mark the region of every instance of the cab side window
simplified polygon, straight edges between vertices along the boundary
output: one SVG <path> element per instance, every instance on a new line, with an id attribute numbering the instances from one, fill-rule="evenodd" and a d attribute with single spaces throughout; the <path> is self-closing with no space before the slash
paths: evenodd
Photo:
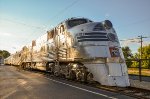
<path id="1" fill-rule="evenodd" d="M 65 29 L 64 25 L 61 25 L 60 28 L 60 33 L 62 33 L 66 30 Z"/>
<path id="2" fill-rule="evenodd" d="M 47 40 L 52 39 L 54 36 L 54 29 L 50 31 L 47 31 Z"/>

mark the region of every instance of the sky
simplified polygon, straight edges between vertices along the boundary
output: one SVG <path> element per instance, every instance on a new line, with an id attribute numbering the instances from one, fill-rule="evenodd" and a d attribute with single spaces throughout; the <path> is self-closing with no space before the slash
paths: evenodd
<path id="1" fill-rule="evenodd" d="M 36 39 L 42 35 L 46 33 L 46 31 L 52 28 L 64 20 L 73 17 L 83 17 L 88 18 L 94 21 L 98 22 L 106 20 L 111 20 L 120 40 L 125 40 L 133 38 L 137 38 L 141 35 L 145 37 L 149 37 L 149 38 L 144 38 L 143 40 L 143 44 L 145 45 L 150 44 L 150 6 L 150 0 L 0 0 L 0 50 L 6 50 L 12 53 L 16 52 L 19 49 L 33 40 Z M 121 41 L 121 46 L 129 46 L 133 52 L 133 53 L 137 52 L 137 48 L 141 47 L 140 46 L 140 43 L 131 43 L 128 41 Z"/>

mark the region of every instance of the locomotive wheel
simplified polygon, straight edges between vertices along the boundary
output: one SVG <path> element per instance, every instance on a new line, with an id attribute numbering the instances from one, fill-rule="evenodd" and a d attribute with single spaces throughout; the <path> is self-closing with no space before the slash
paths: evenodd
<path id="1" fill-rule="evenodd" d="M 54 74 L 54 64 L 47 63 L 46 66 L 46 71 L 52 74 Z"/>
<path id="2" fill-rule="evenodd" d="M 47 63 L 46 66 L 46 72 L 48 72 L 50 70 L 49 63 Z"/>
<path id="3" fill-rule="evenodd" d="M 76 75 L 74 71 L 70 71 L 69 74 L 69 79 L 74 80 L 76 79 Z"/>
<path id="4" fill-rule="evenodd" d="M 24 67 L 24 71 L 26 68 L 26 63 L 23 63 Z"/>
<path id="5" fill-rule="evenodd" d="M 79 81 L 82 79 L 82 74 L 79 70 L 76 74 L 76 78 L 78 82 Z"/>
<path id="6" fill-rule="evenodd" d="M 21 65 L 22 69 L 25 69 L 25 64 L 23 62 Z"/>
<path id="7" fill-rule="evenodd" d="M 54 74 L 54 70 L 52 66 L 49 68 L 49 72 L 52 74 Z"/>
<path id="8" fill-rule="evenodd" d="M 80 68 L 80 69 L 77 73 L 77 80 L 82 82 L 86 82 L 87 80 L 87 75 L 88 73 L 86 67 L 84 67 Z"/>
<path id="9" fill-rule="evenodd" d="M 90 83 L 92 83 L 93 79 L 93 74 L 92 73 L 88 73 L 87 77 L 87 81 Z"/>
<path id="10" fill-rule="evenodd" d="M 54 74 L 57 78 L 59 75 L 60 74 L 56 71 L 55 70 Z"/>
<path id="11" fill-rule="evenodd" d="M 25 70 L 26 69 L 28 69 L 27 64 L 28 63 L 24 63 Z"/>
<path id="12" fill-rule="evenodd" d="M 86 82 L 87 80 L 87 73 L 82 73 L 81 80 L 82 82 Z"/>

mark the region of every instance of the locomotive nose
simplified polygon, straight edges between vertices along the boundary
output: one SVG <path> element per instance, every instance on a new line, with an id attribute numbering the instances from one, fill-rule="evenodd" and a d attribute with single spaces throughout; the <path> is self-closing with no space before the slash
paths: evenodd
<path id="1" fill-rule="evenodd" d="M 106 20 L 100 23 L 97 23 L 93 29 L 93 31 L 103 31 L 107 29 L 111 29 L 113 26 L 111 22 L 112 21 Z"/>

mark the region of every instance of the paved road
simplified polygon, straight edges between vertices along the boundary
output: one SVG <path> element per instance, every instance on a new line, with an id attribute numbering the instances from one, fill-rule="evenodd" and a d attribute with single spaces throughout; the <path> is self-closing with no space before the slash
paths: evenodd
<path id="1" fill-rule="evenodd" d="M 116 93 L 106 91 L 83 85 L 71 82 L 64 80 L 60 80 L 44 76 L 44 75 L 37 73 L 26 71 L 20 71 L 16 70 L 16 68 L 12 66 L 0 66 L 0 99 L 111 99 L 109 98 L 113 99 L 117 98 L 122 99 L 134 99 L 131 97 L 127 96 Z"/>

